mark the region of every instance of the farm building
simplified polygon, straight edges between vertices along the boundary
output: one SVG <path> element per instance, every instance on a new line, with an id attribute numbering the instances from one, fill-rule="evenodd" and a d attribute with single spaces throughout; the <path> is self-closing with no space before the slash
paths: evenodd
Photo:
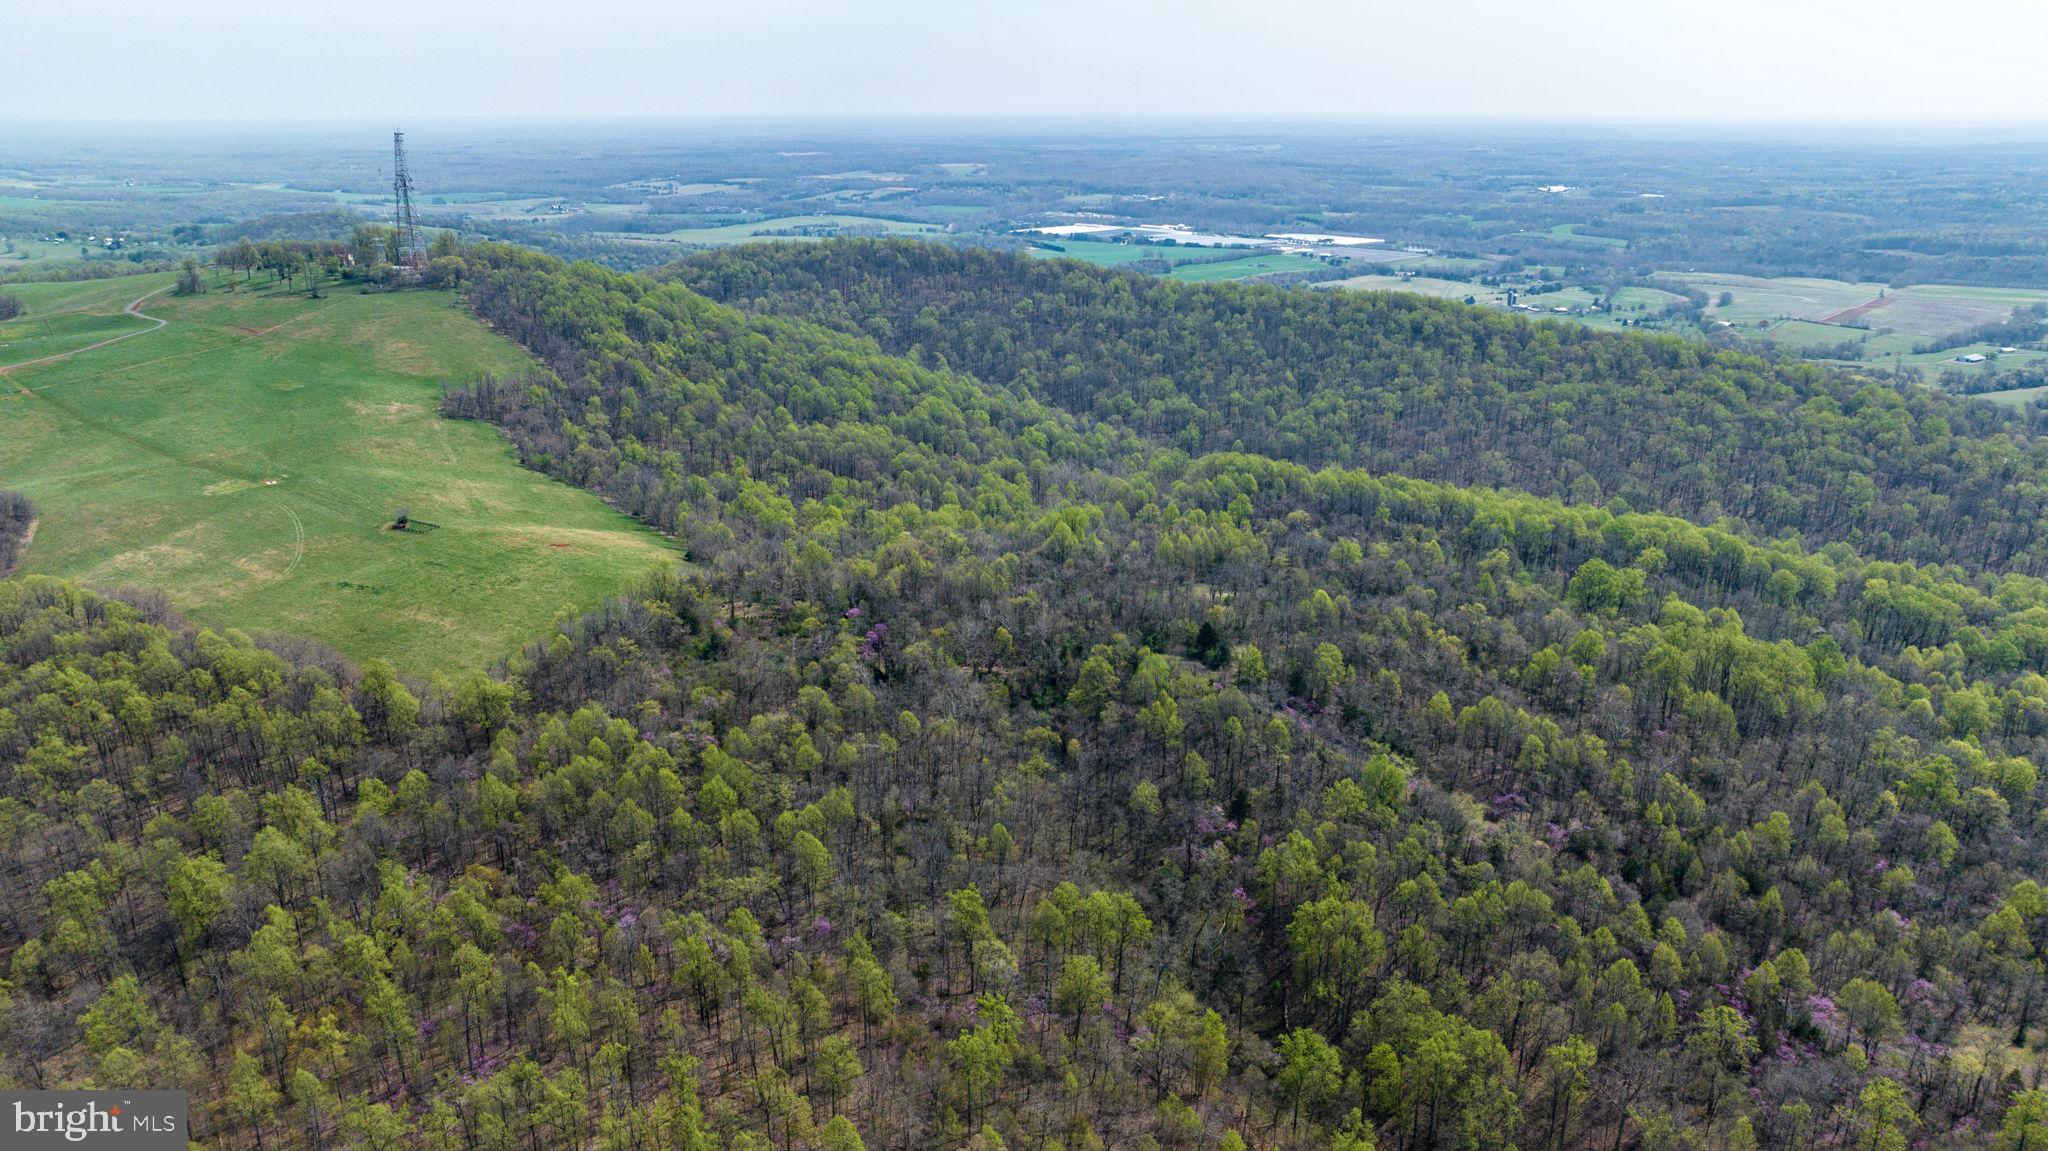
<path id="1" fill-rule="evenodd" d="M 1969 364 L 1977 364 L 1986 362 L 1987 358 L 1984 354 L 1974 353 L 1959 355 L 1954 358 L 1955 362 Z"/>

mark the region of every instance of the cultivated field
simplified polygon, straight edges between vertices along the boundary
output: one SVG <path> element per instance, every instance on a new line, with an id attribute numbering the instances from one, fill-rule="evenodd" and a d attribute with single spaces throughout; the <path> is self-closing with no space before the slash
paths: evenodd
<path id="1" fill-rule="evenodd" d="M 0 379 L 0 486 L 24 490 L 43 513 L 24 571 L 72 577 L 97 586 L 161 587 L 197 623 L 311 635 L 357 658 L 385 656 L 410 672 L 433 676 L 480 665 L 544 631 L 561 608 L 591 606 L 647 570 L 677 559 L 669 545 L 589 495 L 518 467 L 496 428 L 439 417 L 440 384 L 522 367 L 525 353 L 475 322 L 449 292 L 364 295 L 341 289 L 323 300 L 265 287 L 259 286 L 189 298 L 155 295 L 141 309 L 167 326 L 52 363 L 13 370 Z M 58 347 L 147 323 L 119 312 L 129 302 L 170 282 L 159 276 L 21 290 L 32 311 L 0 332 L 0 366 Z M 386 527 L 400 505 L 435 529 L 400 533 Z"/>
<path id="2" fill-rule="evenodd" d="M 1767 279 L 1734 275 L 1685 273 L 1671 276 L 1709 294 L 1708 318 L 1732 323 L 1739 334 L 1802 349 L 1831 347 L 1850 340 L 1860 344 L 1855 362 L 1875 365 L 1938 366 L 1960 353 L 1984 348 L 1955 348 L 1939 354 L 1913 352 L 1920 344 L 1985 324 L 2007 320 L 2016 307 L 2048 301 L 2048 291 L 1932 285 L 1889 288 L 1881 284 L 1798 278 Z M 1723 292 L 1732 297 L 1728 305 L 1719 303 Z"/>

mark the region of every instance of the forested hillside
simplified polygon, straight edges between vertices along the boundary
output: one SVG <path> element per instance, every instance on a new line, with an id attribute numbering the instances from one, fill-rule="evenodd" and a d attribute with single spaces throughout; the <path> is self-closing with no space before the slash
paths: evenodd
<path id="1" fill-rule="evenodd" d="M 756 245 L 698 257 L 664 273 L 715 299 L 774 314 L 809 317 L 874 337 L 886 351 L 952 367 L 1195 453 L 1240 449 L 1305 463 L 1359 466 L 1457 483 L 1509 487 L 1586 503 L 1622 502 L 1706 522 L 1733 515 L 1767 536 L 1796 531 L 1814 546 L 1841 539 L 1876 557 L 2048 572 L 2047 442 L 2027 416 L 1917 388 L 1907 389 L 1675 338 L 1626 338 L 1403 294 L 1321 293 L 1265 288 L 1230 290 L 1129 276 L 1072 262 L 895 241 L 852 241 L 829 245 Z"/>
<path id="2" fill-rule="evenodd" d="M 2039 465 L 2026 426 L 1945 401 L 1677 345 L 1588 336 L 1406 299 L 1195 287 L 899 245 L 832 242 L 713 258 L 677 273 L 745 309 L 666 283 L 494 246 L 463 254 L 472 307 L 549 369 L 452 390 L 449 412 L 499 422 L 529 465 L 604 495 L 687 544 L 689 565 L 441 693 L 300 645 L 192 631 L 160 612 L 43 579 L 0 583 L 2 1067 L 14 1083 L 188 1086 L 209 1147 L 1149 1149 L 2034 1148 L 2047 1134 L 2041 754 L 2048 750 L 2048 583 L 2024 571 L 2039 545 L 2023 503 Z M 1699 453 L 1750 476 L 1721 490 Z"/>

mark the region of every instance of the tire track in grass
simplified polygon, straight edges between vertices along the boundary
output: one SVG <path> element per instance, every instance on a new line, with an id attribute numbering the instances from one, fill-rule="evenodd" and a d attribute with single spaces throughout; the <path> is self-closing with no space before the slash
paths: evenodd
<path id="1" fill-rule="evenodd" d="M 305 553 L 305 531 L 300 517 L 281 499 L 273 494 L 265 492 L 265 496 L 279 507 L 290 518 L 295 532 L 295 550 L 292 559 L 281 574 L 280 579 L 288 579 L 299 564 Z"/>
<path id="2" fill-rule="evenodd" d="M 0 377 L 6 376 L 18 369 L 62 361 L 82 353 L 95 350 L 159 331 L 168 324 L 168 320 L 141 312 L 142 305 L 152 298 L 172 289 L 172 285 L 167 285 L 136 298 L 123 309 L 123 314 L 131 315 L 151 322 L 151 327 L 129 332 L 69 351 L 7 365 L 0 365 Z M 30 389 L 16 382 L 15 387 L 23 394 L 34 395 Z"/>
<path id="3" fill-rule="evenodd" d="M 167 362 L 210 354 L 238 346 L 270 334 L 302 318 L 302 313 L 277 324 L 215 346 L 177 353 L 126 365 L 96 374 L 60 380 L 33 390 L 19 383 L 15 385 L 24 396 L 45 397 L 49 391 L 58 387 L 98 381 Z M 0 369 L 0 375 L 4 375 L 4 369 Z"/>

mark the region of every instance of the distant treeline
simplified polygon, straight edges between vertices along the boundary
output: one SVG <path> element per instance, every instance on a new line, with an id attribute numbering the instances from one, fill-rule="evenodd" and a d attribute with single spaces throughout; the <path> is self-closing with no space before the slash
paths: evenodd
<path id="1" fill-rule="evenodd" d="M 209 229 L 194 227 L 193 241 L 226 244 L 241 240 L 258 241 L 270 240 L 291 241 L 346 240 L 364 220 L 362 213 L 335 207 L 324 211 L 274 214 L 219 225 Z"/>
<path id="2" fill-rule="evenodd" d="M 20 268 L 0 273 L 0 284 L 78 282 L 113 278 L 167 270 L 176 265 L 168 253 L 160 250 L 134 249 L 125 252 L 71 260 L 34 262 Z"/>
<path id="3" fill-rule="evenodd" d="M 395 282 L 394 266 L 402 259 L 395 228 L 358 222 L 347 240 L 268 240 L 260 242 L 243 239 L 221 246 L 214 255 L 215 264 L 248 277 L 261 270 L 289 283 L 303 274 L 385 285 Z M 463 270 L 454 234 L 441 231 L 430 244 L 428 268 L 422 282 L 428 286 L 446 286 L 461 283 Z"/>

